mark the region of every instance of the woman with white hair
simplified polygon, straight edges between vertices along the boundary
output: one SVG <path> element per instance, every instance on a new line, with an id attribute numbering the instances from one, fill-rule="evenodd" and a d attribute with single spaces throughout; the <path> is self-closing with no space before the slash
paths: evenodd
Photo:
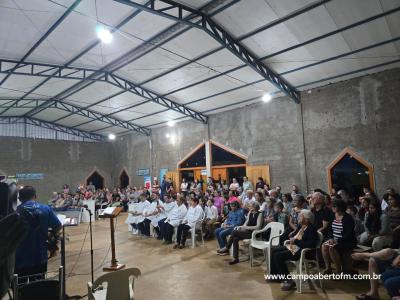
<path id="1" fill-rule="evenodd" d="M 314 216 L 310 210 L 304 209 L 299 212 L 298 227 L 290 236 L 289 243 L 285 246 L 278 247 L 273 250 L 271 256 L 271 274 L 282 275 L 287 276 L 289 272 L 286 265 L 286 261 L 291 260 L 295 261 L 299 259 L 301 254 L 301 250 L 305 248 L 312 248 L 316 247 L 318 240 L 318 235 L 317 230 L 313 224 Z M 281 289 L 285 291 L 291 290 L 296 286 L 294 280 L 284 280 Z"/>

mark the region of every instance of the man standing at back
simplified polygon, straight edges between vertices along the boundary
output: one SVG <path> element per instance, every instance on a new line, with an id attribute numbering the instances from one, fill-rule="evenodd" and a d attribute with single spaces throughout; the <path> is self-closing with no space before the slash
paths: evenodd
<path id="1" fill-rule="evenodd" d="M 19 192 L 19 199 L 21 203 L 17 208 L 17 211 L 21 216 L 25 224 L 27 234 L 17 248 L 15 263 L 15 273 L 22 277 L 47 272 L 47 241 L 49 228 L 57 232 L 61 229 L 61 224 L 57 217 L 53 212 L 50 207 L 41 204 L 36 201 L 36 190 L 31 186 L 24 186 Z"/>

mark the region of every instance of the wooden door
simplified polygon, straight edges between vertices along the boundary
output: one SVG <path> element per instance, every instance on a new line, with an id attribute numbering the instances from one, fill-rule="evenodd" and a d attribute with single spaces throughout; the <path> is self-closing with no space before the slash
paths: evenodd
<path id="1" fill-rule="evenodd" d="M 207 184 L 207 176 L 205 175 L 201 175 L 201 171 L 203 170 L 200 169 L 197 169 L 193 170 L 194 174 L 194 179 L 196 180 L 200 180 L 200 178 L 203 182 L 202 187 L 203 192 L 205 192 Z"/>
<path id="2" fill-rule="evenodd" d="M 222 180 L 227 180 L 227 168 L 212 168 L 212 176 L 214 180 L 218 180 L 220 176 Z"/>
<path id="3" fill-rule="evenodd" d="M 253 166 L 247 166 L 246 169 L 246 177 L 247 175 L 249 181 L 252 182 L 253 186 L 255 187 L 258 177 L 262 177 L 266 183 L 268 183 L 270 186 L 270 178 L 269 165 L 257 165 Z"/>
<path id="4" fill-rule="evenodd" d="M 166 178 L 170 178 L 172 181 L 175 192 L 179 191 L 180 183 L 179 172 L 175 171 L 168 171 L 166 174 Z"/>

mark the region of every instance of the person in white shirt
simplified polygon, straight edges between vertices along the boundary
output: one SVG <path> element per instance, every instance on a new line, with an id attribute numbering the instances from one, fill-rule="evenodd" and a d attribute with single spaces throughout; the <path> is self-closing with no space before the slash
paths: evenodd
<path id="1" fill-rule="evenodd" d="M 214 202 L 212 199 L 208 199 L 207 204 L 204 210 L 205 214 L 205 218 L 202 224 L 203 228 L 204 236 L 205 239 L 209 239 L 212 238 L 212 235 L 214 231 L 214 225 L 216 222 L 218 218 L 218 210 L 216 206 L 214 206 Z"/>
<path id="2" fill-rule="evenodd" d="M 229 190 L 234 191 L 232 190 L 237 191 L 239 188 L 239 184 L 236 179 L 237 178 L 233 178 L 232 182 L 229 187 Z"/>
<path id="3" fill-rule="evenodd" d="M 140 201 L 136 206 L 136 210 L 132 212 L 132 216 L 136 217 L 135 222 L 136 225 L 141 235 L 147 235 L 147 232 L 144 226 L 146 225 L 140 223 L 145 222 L 145 217 L 143 214 L 144 210 L 145 211 L 149 208 L 151 204 L 147 199 L 147 195 L 144 193 L 139 197 Z M 148 231 L 148 236 L 150 235 Z"/>
<path id="4" fill-rule="evenodd" d="M 183 178 L 182 181 L 181 186 L 180 186 L 182 194 L 186 197 L 188 193 L 188 181 L 187 183 L 185 178 Z"/>
<path id="5" fill-rule="evenodd" d="M 195 229 L 196 223 L 201 221 L 204 212 L 202 208 L 199 204 L 199 200 L 196 196 L 195 198 L 191 198 L 189 204 L 191 205 L 187 211 L 186 215 L 178 227 L 176 239 L 176 243 L 173 248 L 178 249 L 176 248 L 182 249 L 185 247 L 187 234 L 192 228 Z"/>
<path id="6" fill-rule="evenodd" d="M 243 208 L 247 211 L 251 210 L 250 209 L 250 203 L 256 200 L 254 196 L 254 194 L 252 190 L 247 190 L 246 194 L 241 198 L 243 206 Z"/>
<path id="7" fill-rule="evenodd" d="M 172 237 L 174 232 L 174 228 L 179 226 L 182 222 L 186 215 L 187 211 L 187 209 L 184 203 L 185 199 L 183 195 L 179 195 L 176 202 L 176 207 L 174 207 L 169 215 L 165 221 L 163 236 L 165 240 L 164 244 L 171 244 L 172 242 Z"/>
<path id="8" fill-rule="evenodd" d="M 159 234 L 158 238 L 159 240 L 163 240 L 165 238 L 164 233 L 165 235 L 165 229 L 166 225 L 165 221 L 170 217 L 171 213 L 173 210 L 177 205 L 174 198 L 170 197 L 169 195 L 165 195 L 164 198 L 164 202 L 160 201 L 157 207 L 160 211 L 159 216 L 158 226 L 159 230 Z"/>
<path id="9" fill-rule="evenodd" d="M 253 185 L 248 179 L 245 175 L 243 178 L 243 183 L 242 187 L 243 193 L 242 191 L 241 197 L 245 197 L 245 195 L 249 189 L 250 190 L 252 191 L 254 190 Z"/>
<path id="10" fill-rule="evenodd" d="M 158 235 L 158 223 L 157 216 L 159 213 L 159 211 L 157 207 L 159 202 L 158 196 L 156 193 L 152 193 L 151 196 L 151 202 L 145 207 L 143 211 L 143 215 L 145 218 L 142 222 L 138 224 L 139 229 L 142 233 L 144 236 L 149 237 L 150 235 L 150 224 L 152 224 Z"/>

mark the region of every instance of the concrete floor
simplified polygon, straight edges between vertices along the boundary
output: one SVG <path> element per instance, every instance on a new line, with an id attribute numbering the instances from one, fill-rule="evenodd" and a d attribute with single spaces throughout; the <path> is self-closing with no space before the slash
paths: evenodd
<path id="1" fill-rule="evenodd" d="M 194 300 L 215 299 L 335 299 L 339 296 L 340 300 L 355 299 L 355 295 L 366 291 L 369 285 L 367 281 L 350 282 L 346 281 L 324 282 L 325 293 L 318 289 L 309 289 L 307 283 L 303 294 L 299 294 L 294 291 L 288 292 L 282 292 L 278 283 L 266 284 L 263 278 L 265 264 L 251 269 L 248 261 L 232 266 L 228 265 L 229 256 L 222 257 L 215 254 L 216 246 L 216 240 L 207 242 L 205 247 L 199 247 L 192 249 L 173 250 L 171 245 L 165 246 L 159 241 L 152 238 L 144 239 L 130 234 L 125 223 L 126 215 L 122 214 L 117 220 L 116 237 L 116 250 L 118 260 L 128 267 L 138 267 L 143 274 L 135 283 L 135 299 L 190 299 Z M 66 243 L 66 253 L 67 295 L 83 295 L 87 293 L 87 283 L 90 279 L 90 241 L 88 233 L 84 244 L 84 238 L 88 228 L 88 224 L 81 224 L 77 227 L 70 227 L 65 230 L 70 239 Z M 111 254 L 109 250 L 110 236 L 108 220 L 100 220 L 93 223 L 95 279 L 103 273 L 102 267 L 109 264 Z M 49 263 L 49 270 L 55 270 L 60 263 L 59 256 L 51 259 Z M 383 292 L 382 297 L 388 299 L 387 294 Z"/>

